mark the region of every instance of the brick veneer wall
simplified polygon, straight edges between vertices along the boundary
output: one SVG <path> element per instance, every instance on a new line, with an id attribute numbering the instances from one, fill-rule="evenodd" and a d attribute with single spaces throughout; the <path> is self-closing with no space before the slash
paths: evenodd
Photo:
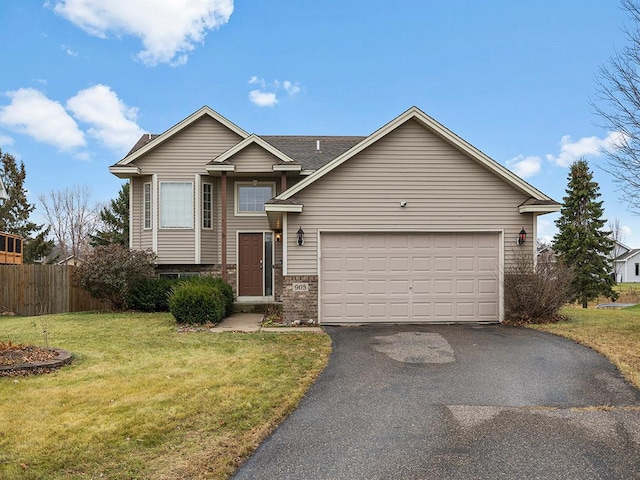
<path id="1" fill-rule="evenodd" d="M 158 274 L 179 273 L 198 273 L 203 275 L 207 274 L 222 277 L 222 266 L 218 264 L 202 264 L 198 265 L 192 264 L 178 264 L 174 265 L 170 264 L 165 264 L 156 266 L 156 271 Z M 236 264 L 227 264 L 227 281 L 232 287 L 234 291 L 234 294 L 237 298 L 236 286 L 237 288 L 236 277 Z"/>
<path id="2" fill-rule="evenodd" d="M 284 320 L 288 323 L 300 322 L 306 324 L 311 320 L 314 324 L 318 324 L 318 279 L 317 275 L 309 275 L 307 276 L 283 276 L 283 285 L 282 296 Z M 293 291 L 293 283 L 301 283 L 308 284 L 308 291 Z"/>

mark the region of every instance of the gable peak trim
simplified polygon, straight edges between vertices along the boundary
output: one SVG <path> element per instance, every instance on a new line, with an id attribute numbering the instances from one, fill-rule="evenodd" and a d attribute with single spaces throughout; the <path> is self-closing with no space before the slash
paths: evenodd
<path id="1" fill-rule="evenodd" d="M 515 188 L 539 200 L 552 200 L 552 199 L 476 148 L 415 106 L 413 106 L 380 128 L 351 148 L 278 196 L 277 199 L 288 199 L 351 158 L 410 120 L 415 120 L 423 126 L 463 153 L 484 166 Z"/>
<path id="2" fill-rule="evenodd" d="M 205 116 L 208 116 L 237 134 L 244 139 L 250 134 L 211 108 L 205 105 L 198 110 L 153 139 L 145 145 L 127 156 L 114 165 L 121 166 L 127 165 L 134 160 L 142 156 L 176 134 Z"/>

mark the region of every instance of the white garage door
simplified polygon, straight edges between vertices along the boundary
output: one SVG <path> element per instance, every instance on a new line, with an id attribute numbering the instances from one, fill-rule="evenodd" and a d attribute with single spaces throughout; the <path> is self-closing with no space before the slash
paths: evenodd
<path id="1" fill-rule="evenodd" d="M 495 233 L 414 233 L 409 234 L 355 233 L 322 233 L 321 238 L 321 322 L 326 323 L 413 322 L 499 321 L 499 235 Z"/>

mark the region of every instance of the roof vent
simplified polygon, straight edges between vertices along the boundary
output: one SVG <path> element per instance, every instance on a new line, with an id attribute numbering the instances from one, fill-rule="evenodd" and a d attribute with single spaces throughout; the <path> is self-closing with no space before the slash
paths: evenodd
<path id="1" fill-rule="evenodd" d="M 316 143 L 316 152 L 320 152 L 321 151 L 320 146 L 320 140 L 317 140 Z"/>

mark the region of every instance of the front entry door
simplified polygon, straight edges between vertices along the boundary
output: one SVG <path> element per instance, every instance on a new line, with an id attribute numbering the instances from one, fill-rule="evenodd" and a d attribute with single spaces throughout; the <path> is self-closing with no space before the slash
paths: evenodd
<path id="1" fill-rule="evenodd" d="M 263 233 L 239 233 L 239 249 L 238 296 L 264 296 L 263 287 Z"/>

